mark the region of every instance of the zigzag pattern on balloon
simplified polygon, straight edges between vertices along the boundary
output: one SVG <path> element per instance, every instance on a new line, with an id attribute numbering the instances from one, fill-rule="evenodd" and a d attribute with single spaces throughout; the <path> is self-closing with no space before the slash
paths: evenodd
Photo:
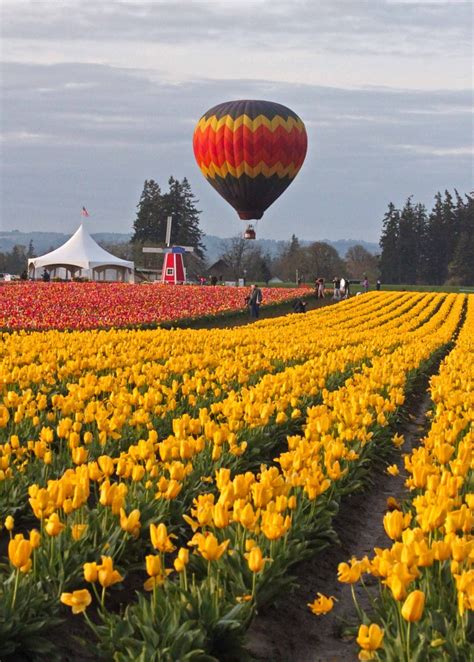
<path id="1" fill-rule="evenodd" d="M 201 170 L 206 178 L 213 179 L 217 176 L 224 178 L 228 175 L 239 178 L 243 173 L 252 178 L 262 175 L 269 177 L 276 175 L 281 179 L 286 178 L 293 179 L 301 167 L 306 153 L 307 137 L 301 121 L 291 118 L 287 121 L 280 117 L 261 122 L 262 115 L 252 121 L 246 116 L 240 116 L 234 121 L 229 115 L 214 123 L 217 129 L 212 128 L 212 123 L 206 123 L 204 130 L 196 129 L 193 143 L 195 156 Z M 294 124 L 293 129 L 287 130 L 288 122 Z M 302 127 L 302 131 L 295 127 L 298 122 Z M 247 118 L 247 123 L 241 118 Z"/>
<path id="2" fill-rule="evenodd" d="M 215 179 L 217 176 L 223 179 L 229 174 L 234 177 L 240 178 L 243 174 L 255 179 L 258 175 L 263 175 L 267 178 L 276 175 L 281 179 L 286 178 L 293 179 L 301 168 L 292 163 L 284 167 L 280 162 L 269 167 L 264 161 L 260 161 L 256 166 L 251 166 L 245 161 L 241 162 L 238 167 L 232 166 L 229 162 L 225 161 L 221 167 L 217 166 L 212 162 L 208 168 L 202 164 L 200 166 L 201 171 L 207 179 Z"/>
<path id="3" fill-rule="evenodd" d="M 203 116 L 197 124 L 195 131 L 199 130 L 203 132 L 209 127 L 214 131 L 218 131 L 221 127 L 225 126 L 234 131 L 243 125 L 253 131 L 257 130 L 260 126 L 264 126 L 273 132 L 277 127 L 281 127 L 290 132 L 295 129 L 300 132 L 305 132 L 305 128 L 303 122 L 298 118 L 290 116 L 286 119 L 280 116 L 275 116 L 271 119 L 263 115 L 258 115 L 254 120 L 245 114 L 233 119 L 229 114 L 219 118 L 214 115 L 209 117 Z"/>
<path id="4" fill-rule="evenodd" d="M 292 163 L 299 168 L 303 163 L 306 146 L 306 135 L 293 132 L 289 134 L 279 126 L 273 133 L 263 126 L 253 132 L 242 125 L 236 132 L 224 127 L 215 132 L 208 128 L 204 133 L 194 135 L 194 150 L 199 166 L 207 169 L 212 165 L 221 168 L 226 162 L 235 169 L 245 160 L 252 167 L 256 166 L 263 160 L 270 168 L 280 162 L 285 168 Z"/>

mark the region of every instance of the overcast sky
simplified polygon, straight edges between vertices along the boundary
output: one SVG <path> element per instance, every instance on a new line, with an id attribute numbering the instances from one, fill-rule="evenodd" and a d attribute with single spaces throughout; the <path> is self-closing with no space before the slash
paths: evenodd
<path id="1" fill-rule="evenodd" d="M 296 180 L 265 214 L 257 230 L 261 238 L 288 238 L 292 232 L 305 239 L 358 238 L 376 242 L 380 236 L 381 220 L 389 201 L 402 205 L 409 194 L 431 207 L 434 192 L 447 188 L 467 192 L 473 189 L 472 2 L 453 0 L 311 0 L 305 1 L 251 0 L 180 1 L 137 0 L 1 0 L 1 201 L 0 230 L 43 230 L 72 232 L 78 225 L 83 204 L 91 211 L 88 223 L 92 231 L 130 232 L 145 178 L 153 178 L 165 187 L 168 176 L 187 177 L 200 201 L 202 230 L 221 236 L 233 236 L 242 228 L 233 209 L 205 182 L 193 158 L 192 138 L 195 122 L 211 106 L 230 99 L 259 98 L 281 102 L 296 111 L 306 124 L 309 139 L 308 156 Z"/>

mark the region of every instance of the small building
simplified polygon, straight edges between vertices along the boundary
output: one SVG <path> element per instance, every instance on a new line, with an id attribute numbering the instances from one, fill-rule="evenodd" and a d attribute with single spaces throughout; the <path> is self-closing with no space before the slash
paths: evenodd
<path id="1" fill-rule="evenodd" d="M 41 278 L 42 272 L 46 270 L 51 277 L 60 277 L 64 274 L 66 278 L 81 277 L 96 281 L 111 281 L 134 282 L 134 262 L 118 258 L 100 247 L 81 224 L 73 236 L 60 247 L 44 255 L 28 259 L 28 274 L 30 278 L 36 279 Z"/>
<path id="2" fill-rule="evenodd" d="M 235 278 L 233 271 L 229 266 L 227 262 L 222 258 L 221 258 L 214 263 L 206 270 L 210 277 L 216 277 L 219 281 L 223 281 L 232 280 Z"/>

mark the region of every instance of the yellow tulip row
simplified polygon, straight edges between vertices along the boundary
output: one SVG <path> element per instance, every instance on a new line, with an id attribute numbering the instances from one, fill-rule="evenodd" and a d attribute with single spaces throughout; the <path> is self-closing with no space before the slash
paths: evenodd
<path id="1" fill-rule="evenodd" d="M 296 502 L 288 503 L 286 499 L 291 489 L 301 488 L 305 498 L 313 501 L 349 473 L 351 464 L 357 464 L 365 446 L 374 437 L 373 426 L 382 428 L 388 425 L 390 415 L 404 402 L 404 392 L 408 374 L 425 360 L 439 347 L 450 340 L 459 321 L 463 305 L 463 298 L 454 295 L 447 298 L 438 310 L 424 326 L 409 332 L 400 320 L 404 342 L 392 352 L 372 356 L 371 364 L 365 364 L 338 389 L 331 391 L 323 389 L 323 404 L 308 408 L 303 435 L 288 436 L 288 451 L 282 453 L 274 460 L 281 467 L 264 468 L 256 476 L 250 472 L 236 475 L 232 481 L 228 469 L 222 469 L 217 475 L 216 486 L 220 492 L 216 501 L 212 493 L 196 498 L 190 521 L 192 527 L 213 525 L 222 528 L 216 521 L 216 517 L 224 522 L 239 521 L 253 531 L 261 526 L 267 538 L 283 536 L 289 530 L 289 520 L 280 514 L 288 508 L 296 508 Z M 278 521 L 278 534 L 266 535 L 264 522 L 267 515 L 272 524 Z M 228 516 L 222 516 L 218 506 L 226 504 L 227 509 L 234 509 Z"/>
<path id="2" fill-rule="evenodd" d="M 259 323 L 258 327 L 265 329 L 265 333 L 255 333 L 255 325 L 236 329 L 190 330 L 176 330 L 171 333 L 164 330 L 108 330 L 68 333 L 57 331 L 3 334 L 0 350 L 0 373 L 3 385 L 16 384 L 22 389 L 34 384 L 53 387 L 65 380 L 69 382 L 99 373 L 114 374 L 123 377 L 124 383 L 141 386 L 151 379 L 165 381 L 172 375 L 191 373 L 208 367 L 217 370 L 225 359 L 232 359 L 242 368 L 242 378 L 246 370 L 256 371 L 261 360 L 267 366 L 274 360 L 285 361 L 309 355 L 327 331 L 344 323 L 345 315 L 351 318 L 350 310 L 356 311 L 356 306 L 350 300 L 345 314 L 336 306 L 302 316 L 292 316 L 291 337 L 287 337 L 288 318 Z M 378 307 L 374 301 L 368 299 L 360 305 L 369 314 Z M 388 295 L 385 305 L 397 303 L 394 295 Z"/>
<path id="3" fill-rule="evenodd" d="M 431 650 L 429 659 L 468 659 L 471 645 L 467 639 L 468 613 L 474 611 L 474 498 L 472 492 L 474 461 L 474 344 L 473 340 L 474 316 L 474 296 L 469 296 L 465 320 L 454 347 L 442 363 L 438 374 L 430 379 L 430 392 L 433 403 L 431 427 L 419 445 L 404 457 L 404 467 L 407 474 L 405 484 L 411 495 L 403 508 L 393 499 L 383 521 L 385 532 L 393 542 L 391 547 L 375 549 L 372 559 L 351 560 L 349 565 L 340 564 L 339 581 L 354 583 L 366 573 L 378 579 L 383 590 L 383 599 L 371 616 L 375 635 L 370 645 L 362 646 L 361 659 L 415 659 L 424 650 Z M 387 470 L 395 475 L 399 472 L 394 464 Z"/>

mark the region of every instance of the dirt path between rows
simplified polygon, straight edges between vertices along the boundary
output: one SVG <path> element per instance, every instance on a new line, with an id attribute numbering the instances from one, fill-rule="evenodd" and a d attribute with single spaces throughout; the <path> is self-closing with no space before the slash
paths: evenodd
<path id="1" fill-rule="evenodd" d="M 248 324 L 253 323 L 260 320 L 286 316 L 294 313 L 294 300 L 290 300 L 277 305 L 263 306 L 260 309 L 259 320 L 252 319 L 246 310 L 238 311 L 235 314 L 223 315 L 216 314 L 214 318 L 202 318 L 183 323 L 179 322 L 163 324 L 162 327 L 198 329 L 227 328 L 231 328 Z M 319 299 L 311 292 L 301 292 L 300 298 L 306 302 L 306 312 L 331 305 L 339 302 L 328 296 L 323 299 Z"/>
<path id="2" fill-rule="evenodd" d="M 430 405 L 430 398 L 424 387 L 410 398 L 408 405 L 409 420 L 397 429 L 406 437 L 402 452 L 397 454 L 391 462 L 398 465 L 402 475 L 394 477 L 385 473 L 385 465 L 374 466 L 372 473 L 374 484 L 364 492 L 344 499 L 334 525 L 340 540 L 340 545 L 330 547 L 297 567 L 296 572 L 299 588 L 279 601 L 276 605 L 258 614 L 248 632 L 248 649 L 251 659 L 271 662 L 329 662 L 357 660 L 357 647 L 353 642 L 342 637 L 342 629 L 347 624 L 357 624 L 357 619 L 352 599 L 350 586 L 337 582 L 337 567 L 340 562 L 346 562 L 353 556 L 361 558 L 372 553 L 374 547 L 387 546 L 390 542 L 383 529 L 382 521 L 387 508 L 387 497 L 392 496 L 400 500 L 407 496 L 404 484 L 402 455 L 409 452 L 419 441 L 427 425 L 426 412 Z M 315 599 L 317 592 L 333 596 L 339 601 L 328 615 L 315 617 L 306 605 Z M 362 588 L 356 585 L 358 596 L 365 603 Z"/>

